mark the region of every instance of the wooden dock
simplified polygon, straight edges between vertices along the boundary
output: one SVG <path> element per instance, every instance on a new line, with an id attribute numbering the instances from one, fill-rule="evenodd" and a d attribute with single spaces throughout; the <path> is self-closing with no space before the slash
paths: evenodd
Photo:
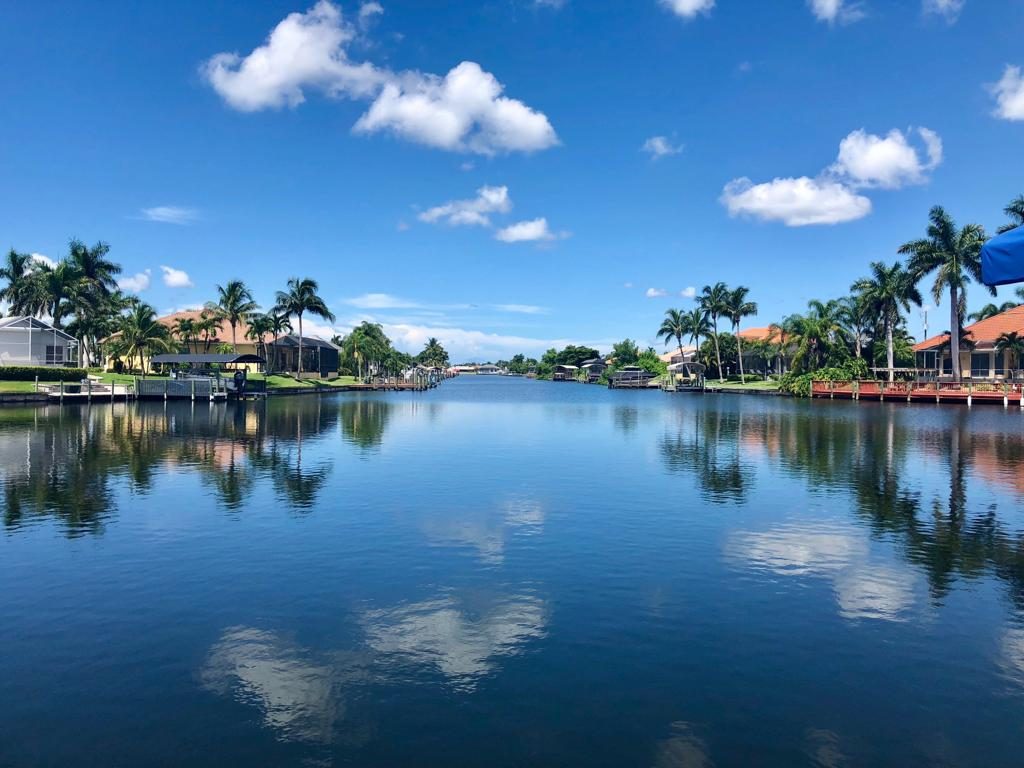
<path id="1" fill-rule="evenodd" d="M 956 403 L 970 405 L 977 403 L 1024 407 L 1021 382 L 923 382 L 897 381 L 893 382 L 848 380 L 844 381 L 813 381 L 811 394 L 814 398 L 933 403 Z"/>

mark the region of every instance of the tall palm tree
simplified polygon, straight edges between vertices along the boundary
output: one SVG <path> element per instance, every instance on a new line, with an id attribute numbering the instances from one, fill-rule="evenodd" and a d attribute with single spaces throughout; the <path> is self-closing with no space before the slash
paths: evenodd
<path id="1" fill-rule="evenodd" d="M 1024 225 L 1024 195 L 1020 195 L 1009 203 L 1003 212 L 1010 218 L 1010 222 L 998 228 L 997 233 L 1001 234 Z"/>
<path id="2" fill-rule="evenodd" d="M 28 289 L 28 306 L 35 315 L 48 314 L 54 327 L 63 330 L 64 318 L 73 311 L 74 303 L 86 286 L 77 265 L 68 260 L 62 260 L 53 267 L 44 264 L 33 270 Z"/>
<path id="3" fill-rule="evenodd" d="M 77 269 L 87 287 L 104 295 L 108 295 L 117 288 L 116 276 L 122 272 L 122 267 L 106 258 L 110 248 L 105 242 L 97 242 L 91 249 L 78 239 L 72 239 L 69 244 L 69 255 L 68 259 Z"/>
<path id="4" fill-rule="evenodd" d="M 436 337 L 430 337 L 427 341 L 423 350 L 419 356 L 420 361 L 428 365 L 435 366 L 443 366 L 448 364 L 449 360 L 448 352 L 444 348 Z"/>
<path id="5" fill-rule="evenodd" d="M 17 314 L 27 314 L 26 303 L 29 292 L 33 261 L 30 254 L 19 253 L 12 248 L 8 253 L 6 259 L 0 269 L 0 279 L 6 280 L 7 284 L 0 290 L 0 301 L 6 301 L 12 313 Z"/>
<path id="6" fill-rule="evenodd" d="M 848 333 L 841 320 L 841 304 L 834 300 L 826 302 L 812 300 L 808 305 L 808 312 L 804 314 L 794 314 L 785 318 L 780 326 L 774 323 L 771 327 L 773 335 L 777 336 L 783 344 L 795 350 L 792 362 L 793 371 L 813 371 L 821 366 L 823 359 L 832 354 L 837 347 L 843 347 L 847 342 Z"/>
<path id="7" fill-rule="evenodd" d="M 218 293 L 217 310 L 222 317 L 227 320 L 231 329 L 233 351 L 237 353 L 236 331 L 238 324 L 244 321 L 248 315 L 258 310 L 258 305 L 254 300 L 250 290 L 241 280 L 230 280 L 223 286 L 217 285 L 216 288 Z"/>
<path id="8" fill-rule="evenodd" d="M 724 381 L 721 359 L 717 324 L 718 318 L 727 314 L 727 301 L 729 290 L 724 282 L 718 282 L 713 285 L 705 285 L 698 299 L 698 304 L 710 319 L 712 327 L 712 336 L 715 350 L 717 367 L 720 381 Z"/>
<path id="9" fill-rule="evenodd" d="M 288 280 L 287 290 L 276 292 L 276 305 L 273 311 L 283 314 L 287 317 L 297 316 L 299 326 L 298 351 L 298 373 L 301 377 L 303 370 L 302 352 L 303 316 L 307 313 L 320 317 L 331 322 L 335 321 L 335 316 L 331 313 L 323 299 L 318 294 L 319 288 L 317 282 L 309 278 L 300 279 L 296 277 Z"/>
<path id="10" fill-rule="evenodd" d="M 863 357 L 864 340 L 874 326 L 874 319 L 871 307 L 862 294 L 855 289 L 853 294 L 840 299 L 841 309 L 841 320 L 853 336 L 855 357 L 859 358 Z"/>
<path id="11" fill-rule="evenodd" d="M 686 321 L 686 313 L 677 309 L 668 309 L 656 335 L 659 339 L 663 338 L 667 347 L 672 339 L 676 340 L 680 356 L 683 357 L 683 339 L 687 332 Z"/>
<path id="12" fill-rule="evenodd" d="M 952 370 L 955 380 L 961 379 L 960 342 L 961 302 L 966 300 L 966 288 L 972 279 L 981 282 L 981 264 L 980 251 L 986 240 L 986 235 L 981 225 L 969 224 L 958 230 L 950 215 L 940 206 L 934 206 L 929 213 L 929 223 L 925 238 L 908 242 L 899 248 L 899 253 L 911 255 L 908 266 L 916 281 L 933 272 L 936 276 L 932 289 L 932 296 L 938 304 L 943 293 L 948 288 L 950 300 L 950 317 Z M 992 295 L 996 295 L 995 288 L 988 288 Z"/>
<path id="13" fill-rule="evenodd" d="M 882 323 L 886 340 L 886 358 L 889 382 L 894 379 L 894 332 L 901 320 L 901 310 L 909 312 L 911 303 L 920 306 L 922 299 L 913 274 L 906 270 L 900 262 L 896 262 L 890 267 L 881 262 L 874 262 L 870 264 L 871 275 L 855 282 L 850 289 L 859 293 L 872 312 Z"/>
<path id="14" fill-rule="evenodd" d="M 737 344 L 737 352 L 741 381 L 745 381 L 744 375 L 742 341 L 739 334 L 741 319 L 757 314 L 758 308 L 756 303 L 748 300 L 749 288 L 740 286 L 728 293 L 725 303 L 726 315 L 731 321 Z"/>
<path id="15" fill-rule="evenodd" d="M 1019 333 L 1015 332 L 1004 332 L 996 339 L 995 346 L 995 351 L 1001 354 L 1007 353 L 1010 358 L 1010 368 L 1015 369 L 1019 366 L 1021 360 L 1024 355 L 1024 338 Z"/>

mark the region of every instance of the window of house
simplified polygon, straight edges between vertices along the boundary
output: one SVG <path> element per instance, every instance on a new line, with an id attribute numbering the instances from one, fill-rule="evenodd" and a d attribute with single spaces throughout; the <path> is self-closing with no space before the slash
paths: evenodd
<path id="1" fill-rule="evenodd" d="M 952 374 L 952 360 L 951 356 L 947 355 L 943 357 L 942 365 L 942 369 L 944 374 Z"/>
<path id="2" fill-rule="evenodd" d="M 1006 373 L 1006 368 L 1005 364 L 1006 360 L 1006 353 L 999 353 L 997 352 L 995 356 L 995 374 L 998 376 L 1004 376 Z"/>
<path id="3" fill-rule="evenodd" d="M 936 352 L 934 351 L 917 352 L 917 367 L 924 370 L 936 370 Z"/>
<path id="4" fill-rule="evenodd" d="M 972 377 L 984 378 L 989 376 L 990 370 L 990 357 L 989 353 L 971 353 L 971 373 Z"/>
<path id="5" fill-rule="evenodd" d="M 64 356 L 65 348 L 61 346 L 46 345 L 45 361 L 47 365 L 57 365 L 65 363 Z"/>

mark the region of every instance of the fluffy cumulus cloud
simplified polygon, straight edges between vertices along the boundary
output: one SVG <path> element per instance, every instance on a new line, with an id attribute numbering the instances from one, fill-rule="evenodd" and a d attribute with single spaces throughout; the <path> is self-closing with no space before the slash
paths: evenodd
<path id="1" fill-rule="evenodd" d="M 532 242 L 540 242 L 551 241 L 567 237 L 568 233 L 556 233 L 551 230 L 546 218 L 541 217 L 535 219 L 519 222 L 500 229 L 495 234 L 495 239 L 507 243 Z"/>
<path id="2" fill-rule="evenodd" d="M 31 253 L 30 258 L 33 264 L 45 266 L 52 269 L 56 267 L 56 261 L 53 259 L 41 253 Z"/>
<path id="3" fill-rule="evenodd" d="M 421 306 L 419 303 L 400 298 L 386 293 L 369 293 L 344 300 L 346 304 L 362 309 L 398 309 L 417 308 Z"/>
<path id="4" fill-rule="evenodd" d="M 777 178 L 769 182 L 755 184 L 748 178 L 736 179 L 725 186 L 721 199 L 731 216 L 747 215 L 767 221 L 779 221 L 791 227 L 824 224 L 835 224 L 855 220 L 866 216 L 871 210 L 871 201 L 838 182 L 804 177 L 794 178 Z"/>
<path id="5" fill-rule="evenodd" d="M 813 14 L 819 20 L 830 24 L 843 23 L 851 23 L 864 17 L 864 11 L 859 2 L 848 2 L 848 0 L 808 0 L 808 4 Z"/>
<path id="6" fill-rule="evenodd" d="M 186 225 L 191 223 L 198 218 L 198 213 L 195 209 L 177 206 L 157 206 L 141 209 L 140 214 L 144 220 L 162 223 L 166 223 L 180 225 Z"/>
<path id="7" fill-rule="evenodd" d="M 549 310 L 544 307 L 535 305 L 519 304 L 498 304 L 493 307 L 499 311 L 513 313 L 533 315 L 546 314 Z"/>
<path id="8" fill-rule="evenodd" d="M 923 0 L 923 9 L 926 14 L 931 14 L 941 16 L 949 23 L 954 23 L 958 18 L 965 4 L 965 0 Z"/>
<path id="9" fill-rule="evenodd" d="M 364 29 L 369 26 L 376 17 L 384 13 L 383 6 L 378 2 L 371 0 L 368 2 L 364 2 L 359 9 L 358 16 L 360 27 Z"/>
<path id="10" fill-rule="evenodd" d="M 668 156 L 679 154 L 682 150 L 684 146 L 673 144 L 666 136 L 654 136 L 647 139 L 641 147 L 641 151 L 648 153 L 652 159 L 657 159 Z"/>
<path id="11" fill-rule="evenodd" d="M 307 91 L 321 91 L 329 96 L 371 100 L 370 106 L 353 127 L 357 133 L 388 132 L 405 139 L 442 149 L 491 155 L 500 152 L 541 150 L 558 144 L 557 136 L 546 115 L 504 94 L 504 85 L 474 62 L 464 61 L 443 76 L 411 71 L 395 73 L 368 62 L 353 62 L 346 48 L 358 33 L 343 17 L 340 8 L 326 0 L 321 0 L 306 13 L 292 13 L 277 25 L 263 44 L 244 57 L 236 53 L 218 53 L 201 67 L 205 78 L 230 106 L 243 111 L 299 106 L 305 99 Z M 377 14 L 374 3 L 366 3 L 359 14 L 363 23 Z"/>
<path id="12" fill-rule="evenodd" d="M 418 217 L 422 222 L 435 223 L 443 222 L 453 226 L 464 225 L 490 226 L 491 222 L 488 214 L 499 213 L 507 213 L 513 206 L 506 186 L 484 186 L 477 190 L 476 198 L 453 201 L 424 210 Z"/>
<path id="13" fill-rule="evenodd" d="M 662 6 L 670 10 L 681 18 L 688 19 L 692 19 L 701 14 L 709 14 L 715 5 L 715 0 L 660 0 Z"/>
<path id="14" fill-rule="evenodd" d="M 943 159 L 943 148 L 941 139 L 933 130 L 922 127 L 916 130 L 924 145 L 924 156 L 909 142 L 910 132 L 905 133 L 894 128 L 885 137 L 869 134 L 862 129 L 854 131 L 841 141 L 837 160 L 832 169 L 834 173 L 849 180 L 854 186 L 875 187 L 894 189 L 909 184 L 920 184 L 927 181 L 927 172 L 938 166 Z"/>
<path id="15" fill-rule="evenodd" d="M 697 291 L 695 286 L 688 286 L 681 291 L 680 292 L 680 296 L 687 299 L 692 299 L 696 297 Z"/>
<path id="16" fill-rule="evenodd" d="M 943 144 L 938 134 L 925 127 L 904 131 L 894 129 L 884 136 L 870 134 L 861 129 L 851 132 L 841 142 L 836 161 L 816 177 L 784 177 L 756 184 L 746 177 L 735 179 L 727 184 L 720 199 L 732 216 L 747 215 L 767 221 L 779 221 L 791 227 L 842 223 L 862 218 L 871 212 L 872 202 L 860 191 L 871 188 L 896 189 L 911 184 L 921 184 L 928 181 L 928 173 L 943 161 Z M 915 135 L 920 146 L 910 143 Z"/>
<path id="17" fill-rule="evenodd" d="M 651 287 L 646 290 L 645 295 L 648 298 L 658 298 L 663 297 L 667 295 L 667 291 L 662 288 L 657 288 Z"/>
<path id="18" fill-rule="evenodd" d="M 996 107 L 993 113 L 996 117 L 1007 120 L 1016 121 L 1024 120 L 1024 79 L 1020 66 L 1007 65 L 1000 81 L 988 87 L 996 101 Z"/>
<path id="19" fill-rule="evenodd" d="M 149 288 L 151 283 L 151 270 L 147 269 L 142 272 L 137 273 L 133 275 L 124 277 L 118 280 L 117 284 L 120 289 L 135 293 L 141 292 Z"/>
<path id="20" fill-rule="evenodd" d="M 473 62 L 462 62 L 443 77 L 418 73 L 408 73 L 390 80 L 355 126 L 355 132 L 366 133 L 388 131 L 400 137 L 441 149 L 489 154 L 499 151 L 530 151 L 544 149 L 557 144 L 557 136 L 546 116 L 521 102 L 501 95 L 504 89 L 495 77 Z"/>
<path id="21" fill-rule="evenodd" d="M 165 265 L 161 265 L 163 283 L 168 287 L 175 288 L 181 288 L 192 287 L 193 283 L 187 272 Z"/>

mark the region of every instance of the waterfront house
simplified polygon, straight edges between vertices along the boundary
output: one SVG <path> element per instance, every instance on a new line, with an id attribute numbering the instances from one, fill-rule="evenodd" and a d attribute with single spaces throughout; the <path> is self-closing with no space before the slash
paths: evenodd
<path id="1" fill-rule="evenodd" d="M 489 364 L 477 366 L 476 373 L 479 375 L 499 375 L 502 371 L 497 365 Z"/>
<path id="2" fill-rule="evenodd" d="M 580 367 L 584 374 L 586 383 L 596 383 L 607 368 L 607 365 L 603 359 L 599 358 L 594 358 L 583 361 Z"/>
<path id="3" fill-rule="evenodd" d="M 0 319 L 0 366 L 42 366 L 59 367 L 76 365 L 78 358 L 78 342 L 74 337 L 48 323 L 31 316 L 14 316 Z"/>
<path id="4" fill-rule="evenodd" d="M 564 365 L 561 364 L 553 366 L 552 381 L 574 381 L 579 367 L 572 365 Z"/>
<path id="5" fill-rule="evenodd" d="M 303 378 L 323 378 L 332 379 L 338 376 L 340 366 L 341 348 L 331 343 L 315 337 L 302 336 Z M 269 344 L 274 370 L 297 374 L 299 369 L 298 365 L 299 339 L 298 334 L 287 334 L 279 337 Z"/>
<path id="6" fill-rule="evenodd" d="M 687 345 L 682 347 L 682 352 L 677 348 L 671 351 L 658 355 L 659 359 L 667 365 L 670 365 L 695 361 L 697 358 L 698 350 L 696 346 L 692 345 Z"/>
<path id="7" fill-rule="evenodd" d="M 782 375 L 789 370 L 795 351 L 792 344 L 786 344 L 784 337 L 779 329 L 772 326 L 741 329 L 737 335 L 743 347 L 743 361 L 745 373 L 771 373 Z"/>
<path id="8" fill-rule="evenodd" d="M 965 327 L 960 346 L 960 362 L 963 377 L 975 380 L 1002 380 L 1014 377 L 1014 369 L 1021 369 L 1022 361 L 1014 360 L 1011 351 L 999 352 L 995 348 L 1001 334 L 1017 333 L 1024 338 L 1024 306 L 1019 306 Z M 920 342 L 913 347 L 916 367 L 922 375 L 939 377 L 952 375 L 952 362 L 949 333 L 943 333 Z"/>

